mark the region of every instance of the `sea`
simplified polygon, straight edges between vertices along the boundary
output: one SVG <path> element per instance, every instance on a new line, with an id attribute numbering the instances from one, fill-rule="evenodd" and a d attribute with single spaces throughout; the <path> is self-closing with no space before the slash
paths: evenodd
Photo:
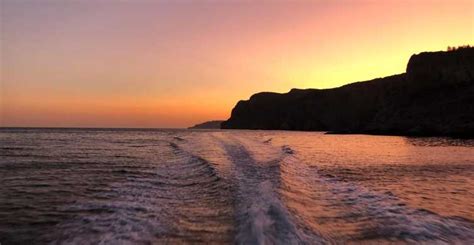
<path id="1" fill-rule="evenodd" d="M 0 241 L 1 245 L 16 244 L 399 244 L 412 243 L 435 244 L 474 244 L 474 140 L 430 137 L 415 138 L 411 137 L 359 135 L 333 135 L 317 132 L 228 130 L 117 129 L 1 128 L 0 133 Z"/>

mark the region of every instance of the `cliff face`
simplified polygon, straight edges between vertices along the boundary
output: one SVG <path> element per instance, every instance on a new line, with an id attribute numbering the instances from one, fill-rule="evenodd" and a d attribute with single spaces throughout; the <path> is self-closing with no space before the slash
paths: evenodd
<path id="1" fill-rule="evenodd" d="M 364 82 L 353 83 L 338 88 L 321 90 L 313 89 L 302 90 L 294 89 L 284 94 L 263 92 L 253 95 L 249 100 L 239 101 L 232 111 L 231 117 L 226 121 L 222 123 L 222 128 L 245 129 L 273 129 L 329 131 L 343 133 L 362 133 L 385 134 L 418 135 L 445 135 L 474 137 L 474 48 L 466 48 L 454 51 L 425 53 L 412 56 L 408 64 L 406 73 Z"/>

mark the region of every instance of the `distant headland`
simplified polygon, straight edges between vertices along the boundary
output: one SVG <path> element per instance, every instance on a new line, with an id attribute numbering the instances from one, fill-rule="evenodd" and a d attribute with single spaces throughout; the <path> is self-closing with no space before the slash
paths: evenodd
<path id="1" fill-rule="evenodd" d="M 190 129 L 220 129 L 221 127 L 221 122 L 222 124 L 223 120 L 212 120 L 214 121 L 209 121 L 194 125 L 194 126 L 187 128 Z"/>
<path id="2" fill-rule="evenodd" d="M 257 93 L 251 96 L 249 100 L 240 100 L 233 109 L 230 118 L 220 125 L 225 129 L 251 129 L 325 131 L 336 133 L 357 133 L 399 135 L 434 136 L 474 137 L 474 48 L 469 46 L 462 46 L 457 48 L 448 47 L 448 51 L 432 52 L 425 52 L 414 55 L 410 58 L 405 73 L 377 79 L 349 84 L 338 88 L 328 89 L 293 89 L 289 92 L 284 94 L 268 92 Z"/>

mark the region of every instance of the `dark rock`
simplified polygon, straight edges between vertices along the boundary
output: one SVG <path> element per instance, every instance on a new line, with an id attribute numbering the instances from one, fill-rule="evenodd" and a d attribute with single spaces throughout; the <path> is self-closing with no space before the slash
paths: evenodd
<path id="1" fill-rule="evenodd" d="M 328 89 L 293 89 L 289 92 L 284 94 L 266 92 L 255 94 L 247 101 L 239 101 L 232 111 L 231 117 L 226 121 L 222 123 L 222 128 L 237 129 L 266 129 L 327 131 L 335 133 L 361 133 L 407 135 L 442 135 L 464 137 L 474 137 L 474 48 L 465 48 L 453 51 L 422 53 L 411 57 L 407 67 L 407 73 L 361 82 L 349 84 L 338 88 Z"/>

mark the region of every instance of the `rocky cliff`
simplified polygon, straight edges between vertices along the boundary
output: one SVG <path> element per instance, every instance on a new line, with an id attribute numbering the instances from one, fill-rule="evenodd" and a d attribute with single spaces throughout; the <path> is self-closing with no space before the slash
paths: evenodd
<path id="1" fill-rule="evenodd" d="M 360 133 L 383 134 L 412 135 L 444 135 L 466 137 L 474 137 L 474 48 L 464 48 L 458 50 L 443 52 L 427 52 L 411 56 L 408 64 L 406 73 L 368 81 L 349 84 L 338 88 L 328 89 L 293 89 L 289 92 L 284 94 L 265 92 L 252 95 L 249 100 L 239 101 L 232 111 L 231 117 L 221 124 L 222 128 L 233 129 L 272 129 L 295 130 L 328 131 L 338 133 Z"/>

